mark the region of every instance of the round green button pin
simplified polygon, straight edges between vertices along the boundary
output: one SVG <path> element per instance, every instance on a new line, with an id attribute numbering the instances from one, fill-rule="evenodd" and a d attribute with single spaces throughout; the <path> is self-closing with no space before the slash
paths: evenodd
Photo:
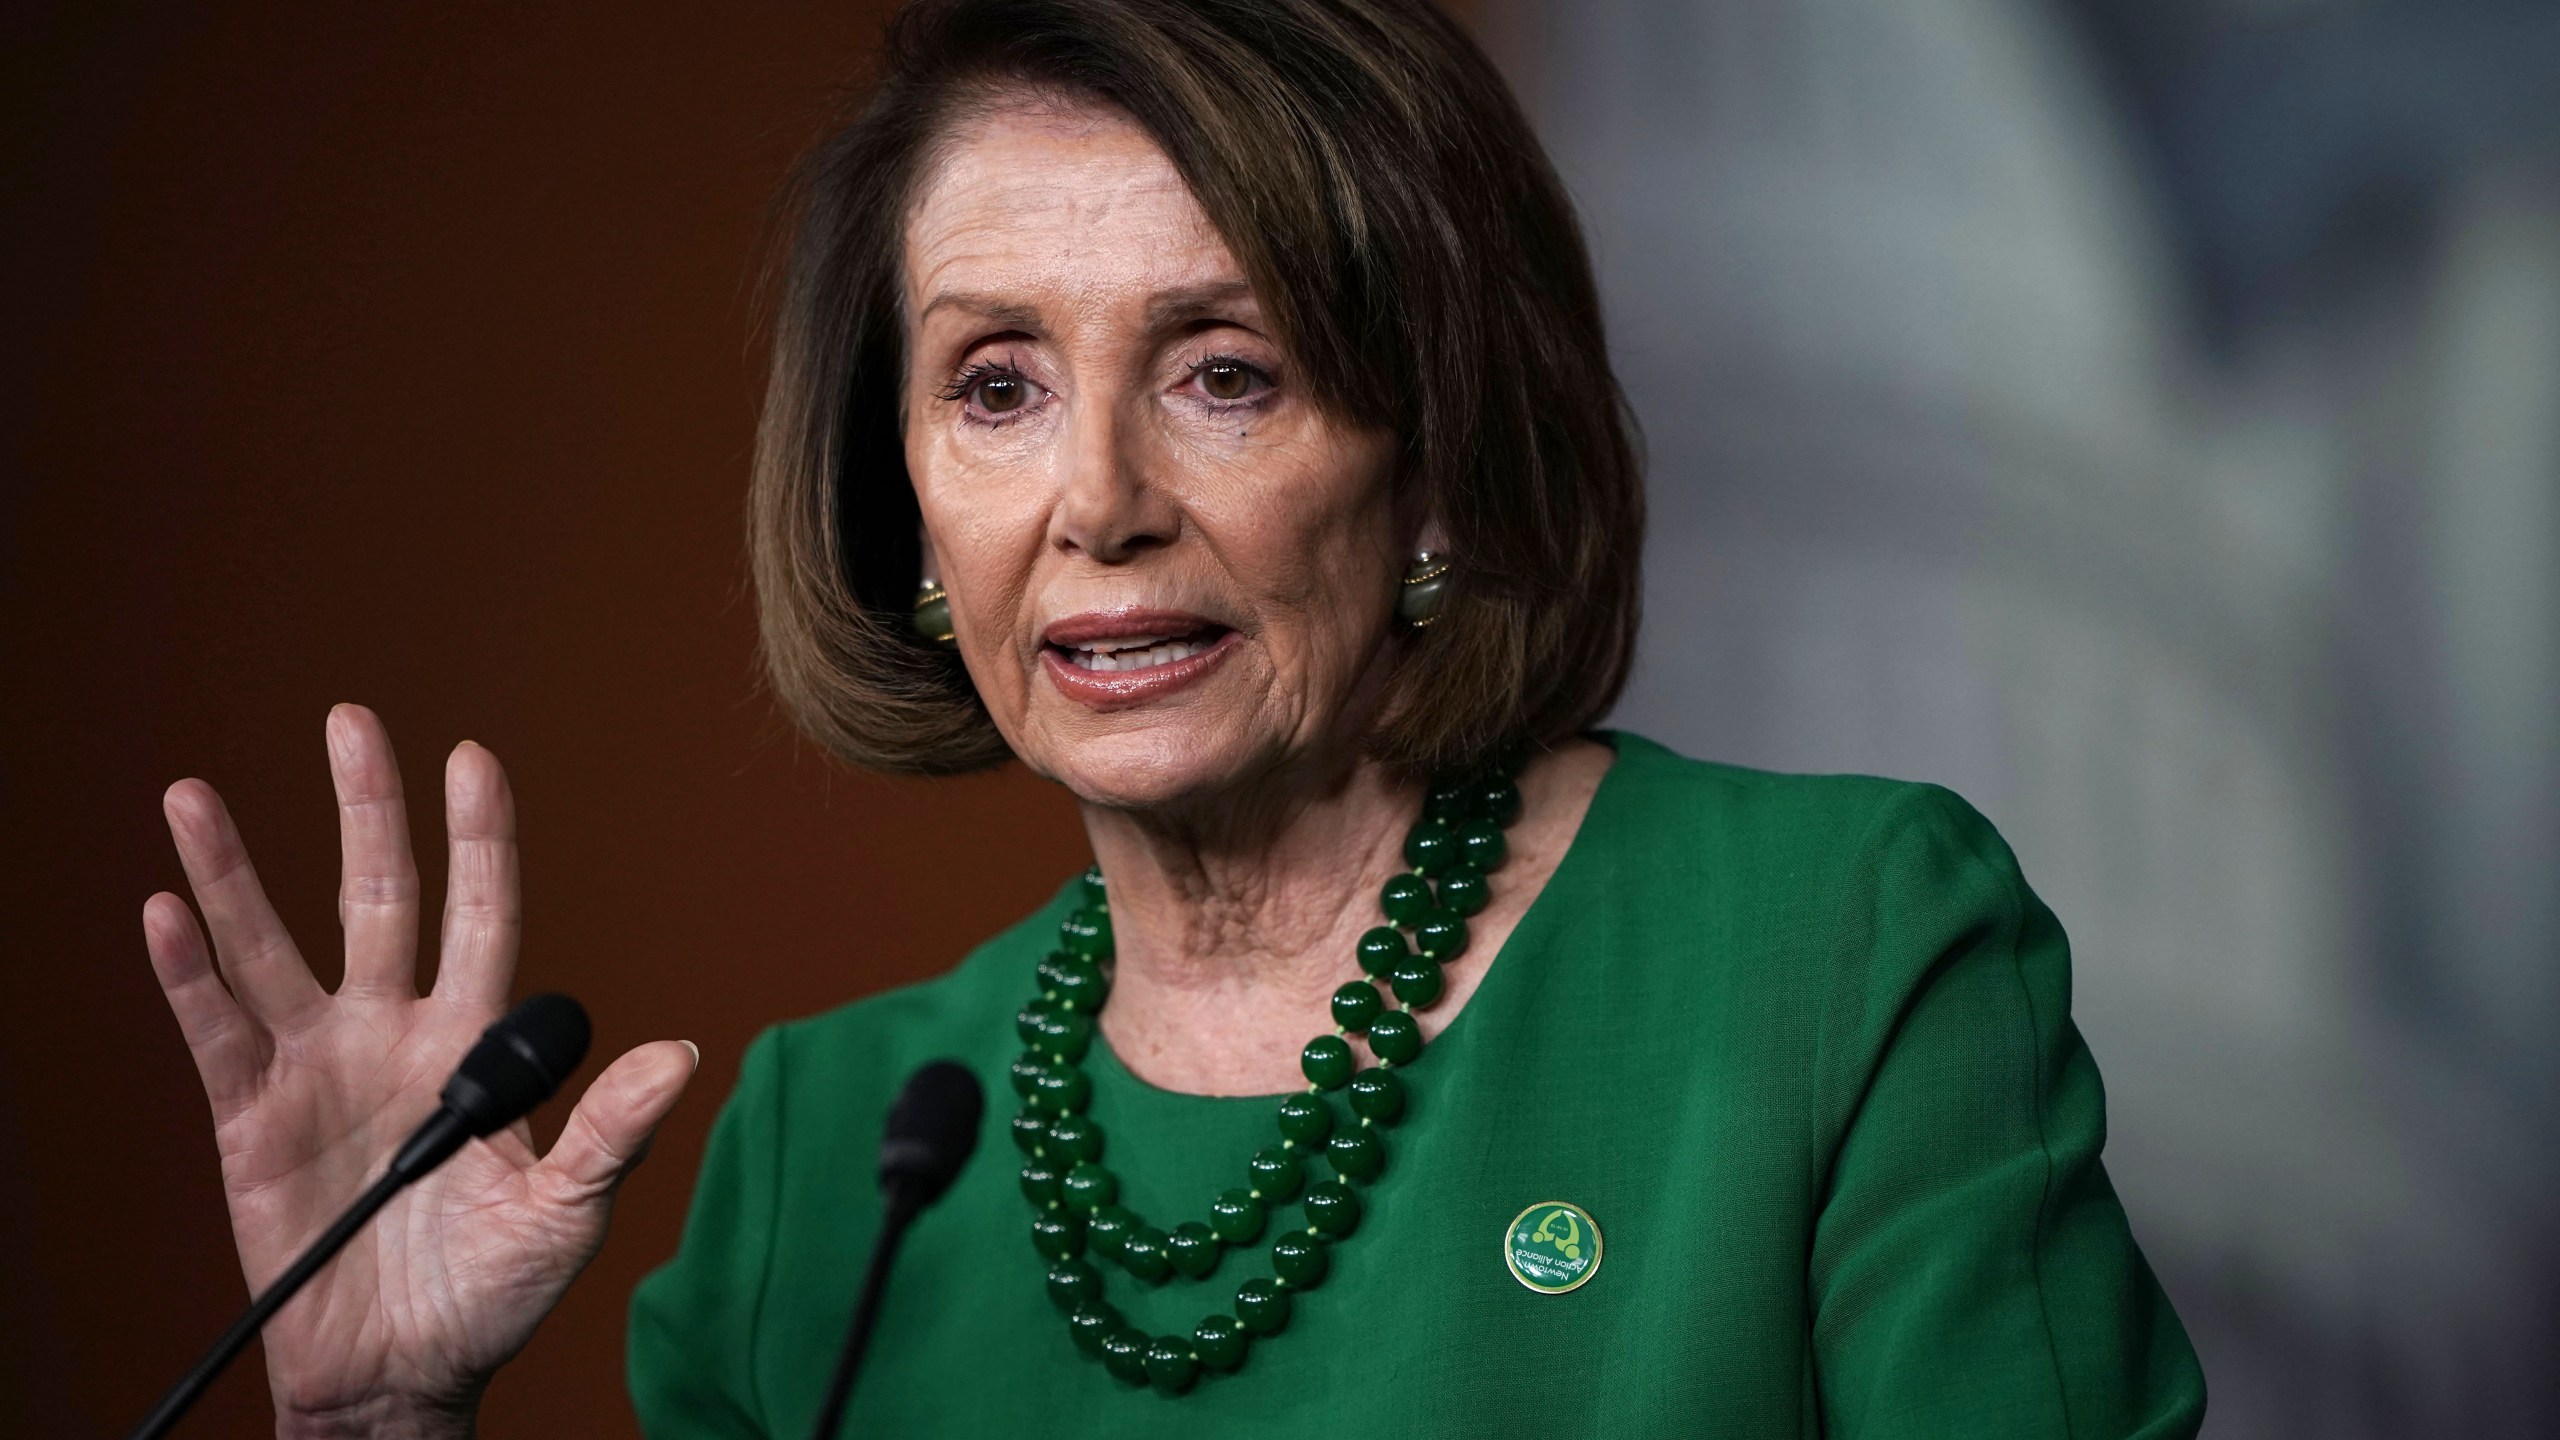
<path id="1" fill-rule="evenodd" d="M 1565 1294 L 1587 1283 L 1600 1267 L 1603 1243 L 1600 1229 L 1587 1211 L 1569 1202 L 1549 1200 L 1527 1206 L 1506 1228 L 1503 1247 L 1506 1267 L 1523 1286 L 1542 1294 Z"/>

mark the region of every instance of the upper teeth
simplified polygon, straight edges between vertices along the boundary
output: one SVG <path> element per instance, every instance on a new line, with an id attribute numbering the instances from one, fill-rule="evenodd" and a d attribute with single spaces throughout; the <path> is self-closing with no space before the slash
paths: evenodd
<path id="1" fill-rule="evenodd" d="M 1127 639 L 1095 642 L 1066 647 L 1067 656 L 1077 668 L 1093 671 L 1123 671 L 1171 663 L 1199 653 L 1209 647 L 1197 638 L 1166 639 L 1154 637 L 1134 637 Z"/>

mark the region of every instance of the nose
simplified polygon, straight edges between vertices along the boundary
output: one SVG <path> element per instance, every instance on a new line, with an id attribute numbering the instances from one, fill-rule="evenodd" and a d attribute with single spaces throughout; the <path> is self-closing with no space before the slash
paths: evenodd
<path id="1" fill-rule="evenodd" d="M 1094 396 L 1071 411 L 1058 494 L 1050 525 L 1050 543 L 1062 551 L 1106 565 L 1121 565 L 1174 540 L 1181 522 L 1179 510 L 1157 479 L 1164 458 L 1154 452 L 1146 424 L 1129 414 L 1135 396 Z"/>

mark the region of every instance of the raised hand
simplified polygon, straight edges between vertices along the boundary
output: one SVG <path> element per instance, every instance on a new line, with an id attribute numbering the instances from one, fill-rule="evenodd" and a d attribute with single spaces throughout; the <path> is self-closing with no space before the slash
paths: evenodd
<path id="1" fill-rule="evenodd" d="M 251 1291 L 265 1287 L 383 1168 L 390 1154 L 435 1107 L 444 1080 L 481 1031 L 504 1010 L 515 964 L 520 916 L 512 796 L 495 756 L 467 742 L 449 757 L 445 775 L 449 877 L 436 985 L 422 998 L 414 985 L 420 898 L 399 774 L 384 729 L 368 709 L 345 704 L 330 712 L 326 737 L 341 819 L 344 977 L 335 994 L 322 990 L 269 904 L 229 815 L 210 785 L 188 779 L 166 792 L 165 813 L 212 943 L 180 897 L 162 892 L 146 902 L 143 922 L 152 964 L 193 1054 L 211 1104 L 236 1244 Z M 489 1375 L 515 1354 L 601 1244 L 613 1193 L 689 1080 L 698 1060 L 690 1045 L 664 1040 L 625 1053 L 588 1087 L 549 1155 L 536 1156 L 525 1125 L 474 1142 L 395 1200 L 265 1328 L 264 1347 L 281 1434 L 466 1434 Z"/>

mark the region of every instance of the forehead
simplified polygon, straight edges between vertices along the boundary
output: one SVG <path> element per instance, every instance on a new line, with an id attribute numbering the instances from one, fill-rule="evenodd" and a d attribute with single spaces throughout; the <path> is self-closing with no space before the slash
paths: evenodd
<path id="1" fill-rule="evenodd" d="M 1110 108 L 1025 100 L 1001 106 L 963 122 L 946 142 L 911 207 L 905 230 L 905 272 L 910 314 L 921 315 L 939 296 L 1003 297 L 1027 305 L 1079 303 L 1241 283 L 1242 271 L 1168 156 L 1136 122 Z"/>

